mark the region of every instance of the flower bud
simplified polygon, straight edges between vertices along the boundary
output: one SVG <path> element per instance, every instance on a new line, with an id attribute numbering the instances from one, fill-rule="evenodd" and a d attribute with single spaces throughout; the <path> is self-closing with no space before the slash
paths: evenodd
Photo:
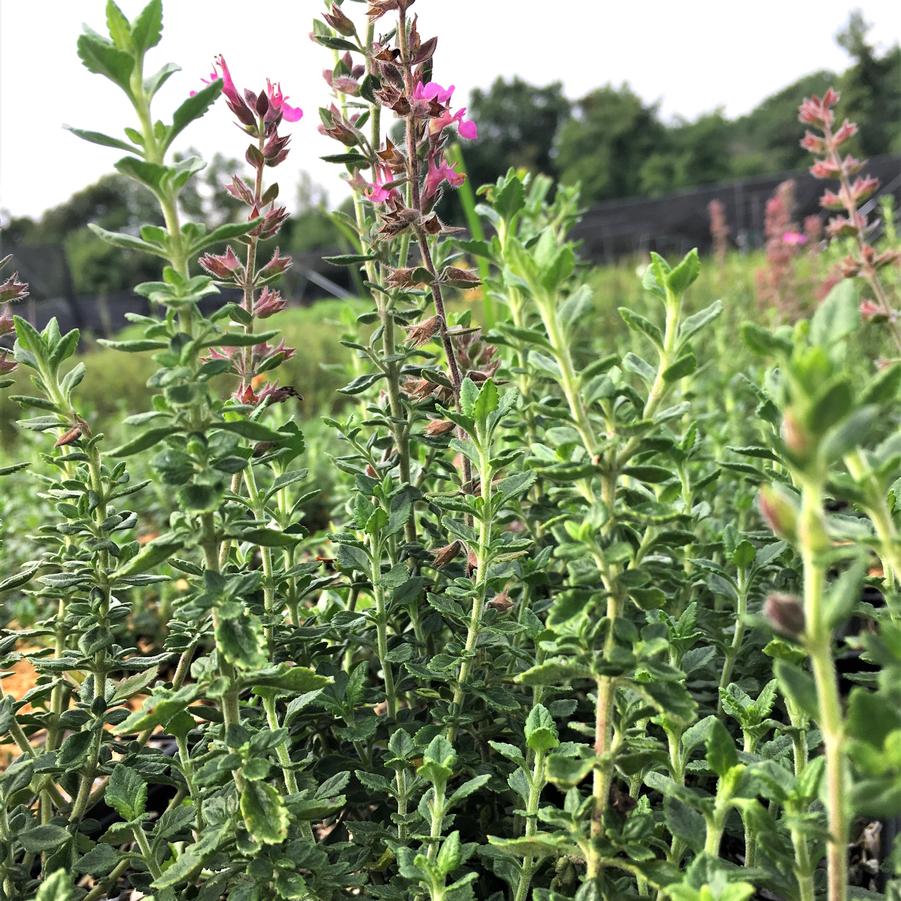
<path id="1" fill-rule="evenodd" d="M 763 612 L 764 616 L 776 632 L 788 638 L 797 640 L 803 636 L 805 629 L 805 615 L 801 600 L 793 595 L 773 592 L 769 595 L 764 603 Z"/>
<path id="2" fill-rule="evenodd" d="M 488 602 L 487 606 L 501 613 L 505 613 L 513 607 L 514 603 L 511 599 L 507 590 L 505 589 L 497 594 Z"/>
<path id="3" fill-rule="evenodd" d="M 778 484 L 762 485 L 758 497 L 758 503 L 761 514 L 776 536 L 794 542 L 797 530 L 798 509 L 795 500 L 787 490 Z"/>
<path id="4" fill-rule="evenodd" d="M 323 19 L 340 34 L 346 37 L 350 37 L 356 35 L 356 27 L 352 20 L 345 14 L 337 4 L 333 4 L 329 13 L 323 13 Z"/>
<path id="5" fill-rule="evenodd" d="M 434 559 L 433 563 L 435 567 L 440 568 L 444 567 L 459 555 L 463 549 L 463 543 L 459 540 L 455 540 L 449 544 L 431 551 Z"/>
<path id="6" fill-rule="evenodd" d="M 409 328 L 408 335 L 410 341 L 415 347 L 419 347 L 429 342 L 434 335 L 440 330 L 441 319 L 437 314 L 428 319 Z"/>
<path id="7" fill-rule="evenodd" d="M 0 284 L 0 303 L 17 303 L 29 295 L 28 284 L 18 281 L 18 273 L 14 271 L 13 275 L 8 278 Z"/>
<path id="8" fill-rule="evenodd" d="M 454 429 L 454 423 L 449 420 L 431 420 L 424 429 L 424 434 L 428 437 L 438 437 L 446 434 Z"/>
<path id="9" fill-rule="evenodd" d="M 83 433 L 81 426 L 76 425 L 63 434 L 55 443 L 53 447 L 61 447 L 69 445 L 81 438 Z"/>
<path id="10" fill-rule="evenodd" d="M 802 425 L 792 411 L 788 409 L 783 418 L 783 423 L 781 432 L 786 448 L 798 457 L 805 457 L 810 449 L 810 437 Z"/>

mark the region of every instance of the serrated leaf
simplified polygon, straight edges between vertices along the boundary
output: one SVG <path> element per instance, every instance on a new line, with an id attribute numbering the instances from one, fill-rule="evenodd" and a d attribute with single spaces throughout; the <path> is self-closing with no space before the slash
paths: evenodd
<path id="1" fill-rule="evenodd" d="M 117 764 L 113 770 L 104 793 L 104 800 L 125 820 L 129 822 L 140 818 L 145 813 L 148 786 L 143 778 L 134 770 L 122 764 Z"/>
<path id="2" fill-rule="evenodd" d="M 246 828 L 255 840 L 263 844 L 278 844 L 287 838 L 289 820 L 288 811 L 279 793 L 274 786 L 261 782 L 255 781 L 245 783 L 240 796 L 240 809 Z"/>

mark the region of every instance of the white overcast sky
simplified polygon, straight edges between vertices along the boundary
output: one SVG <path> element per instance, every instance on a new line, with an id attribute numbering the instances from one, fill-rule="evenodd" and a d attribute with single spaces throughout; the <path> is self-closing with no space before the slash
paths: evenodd
<path id="1" fill-rule="evenodd" d="M 487 86 L 498 76 L 519 76 L 538 85 L 561 79 L 569 97 L 577 98 L 597 86 L 627 81 L 646 101 L 659 101 L 664 117 L 693 117 L 721 106 L 731 116 L 745 113 L 763 98 L 806 73 L 821 68 L 843 69 L 848 59 L 833 39 L 856 4 L 873 26 L 870 38 L 883 48 L 901 38 L 901 1 L 885 0 L 758 0 L 753 4 L 729 0 L 557 0 L 417 0 L 422 34 L 440 34 L 434 79 L 456 85 L 460 102 L 473 88 Z M 109 82 L 82 69 L 74 45 L 82 23 L 104 30 L 104 0 L 0 0 L 0 209 L 16 215 L 36 215 L 112 169 L 118 151 L 83 143 L 62 129 L 63 123 L 119 135 L 124 124 L 132 124 L 124 96 Z M 279 171 L 285 199 L 293 198 L 292 179 L 301 168 L 335 197 L 344 193 L 335 169 L 317 158 L 336 149 L 316 132 L 317 107 L 327 96 L 320 74 L 331 53 L 308 40 L 311 19 L 322 6 L 319 0 L 167 0 L 163 43 L 148 57 L 149 70 L 173 60 L 183 68 L 158 95 L 157 115 L 166 116 L 200 80 L 215 53 L 224 52 L 238 85 L 259 89 L 267 76 L 281 81 L 284 91 L 306 111 L 302 122 L 292 126 L 293 153 Z M 240 158 L 245 146 L 223 103 L 190 129 L 177 147 L 192 144 L 206 156 L 218 151 Z M 130 18 L 143 6 L 142 0 L 119 0 Z M 360 4 L 347 3 L 347 10 L 363 10 Z"/>

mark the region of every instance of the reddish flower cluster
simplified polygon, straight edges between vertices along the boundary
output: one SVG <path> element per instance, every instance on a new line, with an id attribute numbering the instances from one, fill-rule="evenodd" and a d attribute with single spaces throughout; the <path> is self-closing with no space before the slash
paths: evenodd
<path id="1" fill-rule="evenodd" d="M 261 265 L 258 256 L 259 242 L 276 237 L 287 217 L 286 207 L 277 205 L 278 185 L 274 184 L 264 190 L 264 171 L 283 162 L 289 151 L 289 136 L 278 134 L 281 121 L 296 122 L 302 117 L 302 110 L 290 105 L 279 84 L 267 80 L 265 91 L 258 94 L 236 88 L 224 57 L 218 56 L 215 63 L 221 74 L 214 69 L 209 80 L 221 78 L 227 103 L 243 131 L 256 140 L 248 146 L 245 157 L 255 172 L 251 185 L 236 174 L 225 190 L 248 208 L 248 220 L 256 223 L 242 240 L 247 246 L 243 261 L 230 245 L 220 254 L 206 253 L 199 260 L 200 266 L 219 283 L 239 289 L 242 295 L 240 323 L 252 334 L 254 321 L 268 318 L 284 309 L 286 304 L 280 293 L 268 284 L 291 265 L 290 258 L 282 256 L 277 247 L 269 260 Z M 210 359 L 226 360 L 241 382 L 234 396 L 241 403 L 251 405 L 280 402 L 298 394 L 292 389 L 269 383 L 262 376 L 292 356 L 295 352 L 281 341 L 276 347 L 262 341 L 249 346 L 211 349 Z"/>
<path id="2" fill-rule="evenodd" d="M 452 132 L 467 141 L 478 137 L 477 123 L 467 117 L 465 107 L 454 110 L 450 104 L 455 89 L 424 78 L 435 47 L 435 40 L 421 41 L 414 22 L 410 29 L 407 52 L 403 57 L 399 49 L 375 42 L 370 59 L 371 70 L 378 78 L 379 87 L 373 92 L 376 102 L 392 111 L 399 117 L 414 122 L 415 138 L 413 145 L 414 156 L 424 155 L 425 166 L 420 168 L 418 159 L 411 160 L 411 148 L 402 154 L 388 139 L 383 147 L 368 147 L 365 136 L 357 126 L 361 114 L 347 110 L 343 98 L 360 96 L 365 66 L 355 64 L 349 52 L 340 57 L 334 68 L 323 73 L 325 80 L 342 102 L 322 111 L 321 132 L 349 147 L 357 148 L 371 157 L 371 180 L 366 180 L 356 171 L 350 182 L 371 203 L 388 205 L 399 211 L 404 206 L 399 187 L 410 182 L 415 173 L 412 200 L 424 213 L 434 206 L 444 185 L 459 187 L 466 177 L 444 158 L 444 147 Z M 324 18 L 338 33 L 348 37 L 356 33 L 353 23 L 336 4 Z M 410 4 L 388 0 L 370 5 L 369 16 L 375 18 Z"/>
<path id="3" fill-rule="evenodd" d="M 795 204 L 795 186 L 793 181 L 787 180 L 779 185 L 772 197 L 768 199 L 765 210 L 764 228 L 766 240 L 766 265 L 756 272 L 758 300 L 761 304 L 774 306 L 788 316 L 797 316 L 800 312 L 795 280 L 794 263 L 799 251 L 806 243 L 806 236 L 800 232 L 792 217 Z"/>
<path id="4" fill-rule="evenodd" d="M 28 296 L 29 292 L 27 283 L 19 281 L 18 273 L 14 272 L 11 276 L 0 283 L 0 304 L 10 304 L 19 302 Z M 14 332 L 13 318 L 7 308 L 0 312 L 0 338 L 10 334 Z M 8 352 L 6 348 L 0 348 L 0 375 L 8 374 L 14 370 L 17 364 L 8 358 Z M 0 270 L 10 261 L 11 255 L 0 260 Z"/>
<path id="5" fill-rule="evenodd" d="M 730 228 L 727 221 L 725 204 L 717 199 L 709 201 L 708 208 L 710 227 L 710 232 L 713 244 L 714 255 L 718 264 L 722 266 L 725 262 L 729 244 Z"/>
<path id="6" fill-rule="evenodd" d="M 224 56 L 220 55 L 215 58 L 212 71 L 207 79 L 202 79 L 206 85 L 220 79 L 223 81 L 223 93 L 230 108 L 241 124 L 249 128 L 256 128 L 261 117 L 267 126 L 275 128 L 283 117 L 285 121 L 294 122 L 299 121 L 303 114 L 302 110 L 287 103 L 289 98 L 282 93 L 280 83 L 273 83 L 267 78 L 266 89 L 258 95 L 248 89 L 241 92 L 236 88 Z"/>
<path id="7" fill-rule="evenodd" d="M 861 207 L 879 188 L 879 179 L 859 174 L 865 163 L 844 151 L 845 145 L 858 131 L 857 125 L 846 119 L 836 128 L 835 110 L 840 98 L 838 92 L 831 88 L 821 97 L 815 96 L 805 99 L 799 108 L 799 121 L 811 127 L 799 143 L 816 158 L 809 172 L 817 178 L 838 180 L 838 190 L 825 190 L 820 202 L 825 209 L 841 213 L 830 218 L 826 229 L 829 237 L 850 237 L 855 239 L 858 251 L 844 259 L 839 270 L 844 277 L 862 276 L 873 292 L 875 299 L 865 299 L 861 304 L 861 314 L 866 318 L 884 318 L 901 350 L 901 333 L 897 325 L 898 313 L 892 307 L 878 274 L 880 269 L 901 262 L 901 252 L 894 250 L 879 252 L 870 244 L 867 237 L 871 227 L 868 217 Z"/>

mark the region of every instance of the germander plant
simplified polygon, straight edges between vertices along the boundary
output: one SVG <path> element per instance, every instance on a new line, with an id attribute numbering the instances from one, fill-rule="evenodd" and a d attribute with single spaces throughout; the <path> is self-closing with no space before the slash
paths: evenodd
<path id="1" fill-rule="evenodd" d="M 719 302 L 697 309 L 698 254 L 670 263 L 656 254 L 642 270 L 643 299 L 620 309 L 625 338 L 597 334 L 598 305 L 567 231 L 578 216 L 578 191 L 513 171 L 481 190 L 484 237 L 471 240 L 440 215 L 464 176 L 451 162 L 478 132 L 435 67 L 436 39 L 422 37 L 410 0 L 373 0 L 359 17 L 350 3 L 329 5 L 311 36 L 332 53 L 320 122 L 352 192 L 351 214 L 335 214 L 353 250 L 330 261 L 361 271 L 368 306 L 343 342 L 352 356 L 344 406 L 332 416 L 330 524 L 312 535 L 303 521 L 311 486 L 295 404 L 303 389 L 273 380 L 290 351 L 278 338 L 279 276 L 290 263 L 274 246 L 286 215 L 271 175 L 289 152 L 289 128 L 302 118 L 277 83 L 242 91 L 224 59 L 164 123 L 151 112 L 174 66 L 146 77 L 143 60 L 161 38 L 162 10 L 155 0 L 131 23 L 110 1 L 107 39 L 88 31 L 78 42 L 82 61 L 128 95 L 136 120 L 121 138 L 78 130 L 80 136 L 127 153 L 116 165 L 158 199 L 164 225 L 103 238 L 160 260 L 160 280 L 139 286 L 154 315 L 132 317 L 145 335 L 111 343 L 120 352 L 153 354 L 147 406 L 126 418 L 127 441 L 111 447 L 78 404 L 77 335 L 0 315 L 0 334 L 15 330 L 13 361 L 33 373 L 34 393 L 16 397 L 45 446 L 33 478 L 46 508 L 30 562 L 0 582 L 6 595 L 28 593 L 46 616 L 34 629 L 3 633 L 3 666 L 30 660 L 39 680 L 25 698 L 0 700 L 0 728 L 21 752 L 0 777 L 0 886 L 6 899 L 102 899 L 134 891 L 159 899 L 632 899 L 850 898 L 849 846 L 866 820 L 899 812 L 898 462 L 899 365 L 858 360 L 859 301 L 851 281 L 838 287 L 811 320 L 772 331 L 748 324 L 740 346 Z M 248 167 L 223 188 L 247 210 L 244 221 L 212 229 L 184 220 L 178 196 L 203 164 L 170 156 L 172 139 L 215 103 L 223 93 Z M 165 636 L 138 642 L 131 604 L 165 589 Z M 20 300 L 26 288 L 13 277 L 0 285 L 2 302 Z M 476 292 L 492 307 L 491 330 L 480 329 Z"/>

